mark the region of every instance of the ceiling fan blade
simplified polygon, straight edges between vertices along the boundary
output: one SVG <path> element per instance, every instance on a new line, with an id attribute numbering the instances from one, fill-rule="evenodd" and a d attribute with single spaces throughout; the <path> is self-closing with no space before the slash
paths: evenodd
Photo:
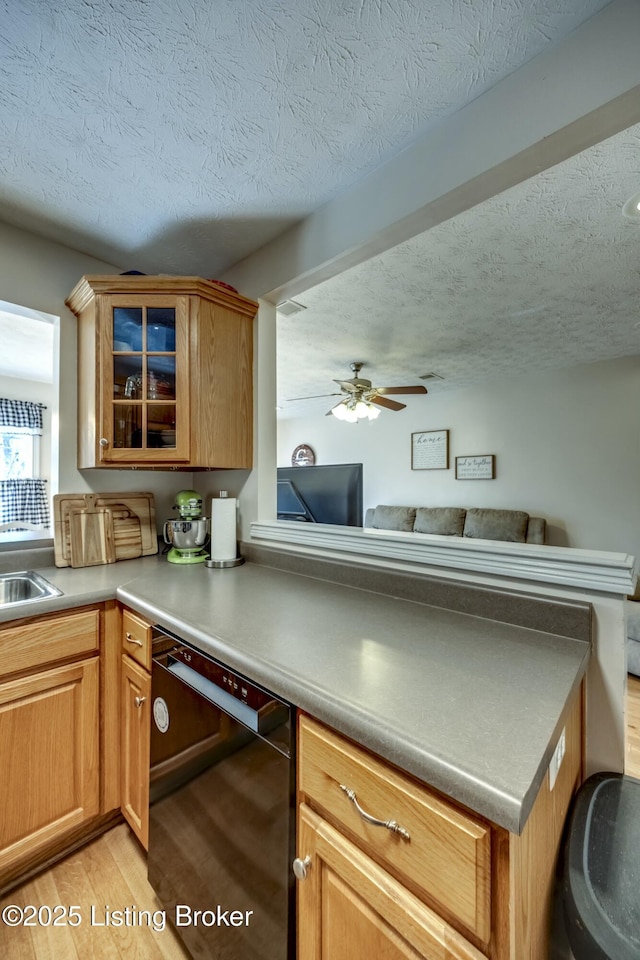
<path id="1" fill-rule="evenodd" d="M 423 386 L 417 385 L 415 386 L 405 386 L 380 388 L 376 388 L 376 392 L 381 395 L 398 394 L 424 394 L 428 393 L 427 389 Z"/>
<path id="2" fill-rule="evenodd" d="M 370 402 L 383 407 L 395 411 L 403 410 L 407 405 L 377 395 L 370 398 Z"/>
<path id="3" fill-rule="evenodd" d="M 302 397 L 294 398 L 289 398 L 284 402 L 294 402 L 302 400 L 313 399 L 327 397 L 336 396 L 340 396 L 340 393 L 335 392 L 327 394 L 319 395 L 314 395 Z"/>
<path id="4" fill-rule="evenodd" d="M 340 380 L 334 379 L 334 383 L 335 382 L 341 386 L 342 390 L 353 393 L 356 392 L 357 388 L 356 385 L 349 380 Z"/>

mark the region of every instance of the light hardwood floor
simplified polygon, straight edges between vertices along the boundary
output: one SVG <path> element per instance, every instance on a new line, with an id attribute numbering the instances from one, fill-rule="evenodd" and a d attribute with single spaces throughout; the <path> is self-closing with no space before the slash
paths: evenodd
<path id="1" fill-rule="evenodd" d="M 126 824 L 121 824 L 39 876 L 6 896 L 0 903 L 0 913 L 7 905 L 28 906 L 79 906 L 82 923 L 77 926 L 36 926 L 8 928 L 0 919 L 0 957 L 4 960 L 129 960 L 187 960 L 188 956 L 168 924 L 164 930 L 157 931 L 150 925 L 98 926 L 105 920 L 105 906 L 112 911 L 130 909 L 130 918 L 140 919 L 140 910 L 159 911 L 161 907 L 147 881 L 145 856 Z M 91 920 L 91 907 L 95 909 L 93 926 Z"/>
<path id="2" fill-rule="evenodd" d="M 640 678 L 628 674 L 625 756 L 625 773 L 636 778 L 640 778 Z"/>

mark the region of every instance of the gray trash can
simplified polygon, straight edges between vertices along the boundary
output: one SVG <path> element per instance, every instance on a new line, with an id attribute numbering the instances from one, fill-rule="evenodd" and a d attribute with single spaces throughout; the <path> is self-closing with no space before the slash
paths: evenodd
<path id="1" fill-rule="evenodd" d="M 565 921 L 569 943 L 576 960 L 640 960 L 640 780 L 614 773 L 599 773 L 587 778 L 576 795 L 565 839 L 562 884 Z"/>

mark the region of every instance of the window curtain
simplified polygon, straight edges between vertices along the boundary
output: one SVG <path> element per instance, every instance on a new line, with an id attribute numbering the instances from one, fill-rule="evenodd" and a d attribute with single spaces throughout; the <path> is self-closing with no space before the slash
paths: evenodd
<path id="1" fill-rule="evenodd" d="M 46 480 L 37 478 L 0 480 L 0 532 L 48 529 L 50 525 L 50 516 L 46 484 Z M 32 434 L 42 434 L 44 404 L 25 401 L 0 398 L 0 427 L 16 428 Z"/>
<path id="2" fill-rule="evenodd" d="M 0 398 L 0 426 L 26 428 L 35 433 L 42 434 L 43 424 L 43 410 L 47 408 L 43 404 L 26 401 Z"/>

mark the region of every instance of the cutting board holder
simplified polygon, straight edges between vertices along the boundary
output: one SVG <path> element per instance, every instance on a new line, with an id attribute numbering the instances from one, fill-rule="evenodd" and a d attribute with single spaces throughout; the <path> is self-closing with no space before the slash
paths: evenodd
<path id="1" fill-rule="evenodd" d="M 59 567 L 71 566 L 76 567 L 87 566 L 156 554 L 158 550 L 154 494 L 147 492 L 125 492 L 121 493 L 61 494 L 53 497 L 55 565 Z"/>

